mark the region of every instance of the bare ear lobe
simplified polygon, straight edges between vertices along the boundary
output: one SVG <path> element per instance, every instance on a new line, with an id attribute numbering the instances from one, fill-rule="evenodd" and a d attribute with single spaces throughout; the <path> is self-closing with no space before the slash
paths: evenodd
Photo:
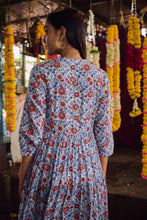
<path id="1" fill-rule="evenodd" d="M 66 28 L 63 26 L 61 26 L 59 35 L 59 39 L 62 40 L 63 40 L 63 39 L 66 35 Z"/>

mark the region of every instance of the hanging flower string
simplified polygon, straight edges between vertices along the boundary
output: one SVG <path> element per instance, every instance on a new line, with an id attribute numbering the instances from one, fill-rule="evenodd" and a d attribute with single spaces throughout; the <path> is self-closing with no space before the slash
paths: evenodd
<path id="1" fill-rule="evenodd" d="M 114 112 L 114 108 L 113 103 L 114 99 L 113 94 L 113 74 L 114 66 L 113 68 L 114 60 L 114 30 L 112 26 L 110 26 L 109 28 L 108 26 L 107 33 L 106 52 L 106 68 L 109 81 L 110 86 L 111 98 L 110 110 L 111 120 L 113 124 Z"/>
<path id="2" fill-rule="evenodd" d="M 42 43 L 45 36 L 44 24 L 43 24 L 39 21 L 37 21 L 35 31 L 35 56 L 37 57 L 39 56 L 40 46 L 40 41 Z M 40 62 L 40 59 L 38 58 L 37 61 L 38 62 Z"/>
<path id="3" fill-rule="evenodd" d="M 113 68 L 114 66 L 113 73 L 113 93 L 114 101 L 113 99 L 114 111 L 114 116 L 112 125 L 113 129 L 113 132 L 117 131 L 120 127 L 121 123 L 121 118 L 120 113 L 121 109 L 120 98 L 120 42 L 118 34 L 118 29 L 117 25 L 113 25 L 114 33 L 114 63 Z"/>
<path id="4" fill-rule="evenodd" d="M 137 97 L 138 99 L 141 95 L 141 76 L 142 64 L 142 60 L 141 53 L 142 55 L 141 45 L 140 26 L 140 20 L 137 18 L 131 16 L 128 21 L 129 25 L 128 31 L 127 50 L 126 56 L 127 60 L 127 80 L 128 92 L 132 100 L 133 98 L 134 100 L 134 102 L 132 112 L 128 113 L 131 117 L 135 117 L 141 114 L 141 111 L 139 107 L 138 108 Z"/>
<path id="5" fill-rule="evenodd" d="M 6 119 L 6 128 L 11 132 L 15 130 L 16 124 L 16 94 L 15 77 L 15 73 L 14 60 L 13 47 L 14 43 L 13 30 L 12 26 L 8 26 L 7 29 L 7 36 L 9 36 L 5 38 L 5 71 L 4 75 L 5 85 L 5 101 Z"/>
<path id="6" fill-rule="evenodd" d="M 112 123 L 113 132 L 117 131 L 119 128 L 121 124 L 121 120 L 120 113 L 121 109 L 120 100 L 120 53 L 119 49 L 120 43 L 118 36 L 118 29 L 117 25 L 112 25 L 107 29 L 107 33 L 106 52 L 106 68 L 109 80 L 110 86 L 111 97 L 110 110 L 111 117 Z"/>
<path id="7" fill-rule="evenodd" d="M 143 90 L 142 95 L 143 95 L 142 99 L 143 107 L 143 113 L 142 111 L 143 117 L 143 121 L 142 130 L 141 141 L 143 142 L 142 157 L 142 162 L 143 164 L 142 171 L 141 175 L 143 179 L 144 178 L 147 179 L 147 36 L 144 40 L 143 47 L 143 51 L 142 55 L 143 61 Z"/>
<path id="8" fill-rule="evenodd" d="M 97 49 L 99 48 L 95 46 L 95 36 L 96 32 L 95 34 L 94 19 L 94 15 L 92 11 L 93 10 L 89 10 L 89 17 L 87 31 L 88 36 L 87 37 L 87 55 L 86 59 L 93 64 L 98 67 L 99 67 L 99 65 L 100 51 Z"/>

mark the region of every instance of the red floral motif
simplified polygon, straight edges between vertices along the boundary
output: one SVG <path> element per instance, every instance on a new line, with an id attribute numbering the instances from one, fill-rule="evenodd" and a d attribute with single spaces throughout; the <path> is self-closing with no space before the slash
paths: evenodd
<path id="1" fill-rule="evenodd" d="M 47 172 L 48 171 L 50 170 L 50 165 L 46 163 L 45 162 L 43 169 L 43 170 Z"/>
<path id="2" fill-rule="evenodd" d="M 70 173 L 71 172 L 73 171 L 73 167 L 71 165 L 69 168 Z"/>
<path id="3" fill-rule="evenodd" d="M 47 211 L 45 215 L 47 216 L 51 215 L 52 211 L 52 209 L 51 209 L 47 210 Z"/>
<path id="4" fill-rule="evenodd" d="M 65 166 L 61 165 L 58 170 L 58 172 L 62 174 L 64 171 L 64 167 Z"/>
<path id="5" fill-rule="evenodd" d="M 62 157 L 62 160 L 65 160 L 66 158 L 66 156 L 64 154 Z"/>
<path id="6" fill-rule="evenodd" d="M 93 91 L 89 91 L 88 96 L 90 98 L 94 97 L 93 96 Z"/>
<path id="7" fill-rule="evenodd" d="M 61 131 L 63 130 L 62 126 L 58 126 L 58 130 Z"/>
<path id="8" fill-rule="evenodd" d="M 60 196 L 60 199 L 63 199 L 64 195 L 62 193 Z"/>
<path id="9" fill-rule="evenodd" d="M 79 105 L 77 104 L 73 104 L 73 108 L 74 110 L 78 110 L 79 109 Z"/>
<path id="10" fill-rule="evenodd" d="M 65 89 L 64 88 L 60 88 L 59 87 L 58 92 L 60 95 L 64 95 L 65 93 Z"/>
<path id="11" fill-rule="evenodd" d="M 72 76 L 70 78 L 71 83 L 72 82 L 76 82 L 76 77 Z"/>
<path id="12" fill-rule="evenodd" d="M 36 74 L 36 79 L 39 80 L 40 78 L 40 74 L 38 74 L 37 76 Z"/>
<path id="13" fill-rule="evenodd" d="M 32 197 L 32 200 L 35 201 L 36 199 L 36 194 L 37 196 L 36 192 Z"/>
<path id="14" fill-rule="evenodd" d="M 41 127 L 44 127 L 45 123 L 45 121 L 44 119 L 41 123 Z"/>
<path id="15" fill-rule="evenodd" d="M 35 100 L 36 100 L 36 95 L 32 95 L 32 99 Z"/>
<path id="16" fill-rule="evenodd" d="M 40 188 L 41 192 L 44 192 L 46 188 L 47 187 L 43 184 L 43 186 L 42 184 Z"/>
<path id="17" fill-rule="evenodd" d="M 48 144 L 49 147 L 52 147 L 54 144 L 54 140 L 50 139 L 49 143 Z"/>
<path id="18" fill-rule="evenodd" d="M 67 142 L 65 141 L 63 141 L 61 147 L 62 148 L 66 148 L 67 144 Z"/>
<path id="19" fill-rule="evenodd" d="M 66 105 L 65 102 L 61 101 L 63 102 L 60 102 L 60 105 L 63 107 Z"/>
<path id="20" fill-rule="evenodd" d="M 108 126 L 109 124 L 109 119 L 106 119 L 105 122 L 105 126 Z"/>
<path id="21" fill-rule="evenodd" d="M 88 203 L 87 208 L 90 212 L 91 208 L 92 208 L 90 204 L 89 205 Z"/>
<path id="22" fill-rule="evenodd" d="M 71 65 L 71 69 L 74 70 L 75 70 L 75 66 L 73 65 Z"/>
<path id="23" fill-rule="evenodd" d="M 34 134 L 34 130 L 31 128 L 30 127 L 27 131 L 27 134 L 31 136 L 32 135 Z"/>
<path id="24" fill-rule="evenodd" d="M 54 65 L 55 68 L 58 68 L 62 65 L 58 62 L 55 62 Z"/>
<path id="25" fill-rule="evenodd" d="M 78 128 L 73 127 L 72 129 L 71 127 L 71 132 L 72 134 L 76 134 L 78 130 L 76 129 Z"/>
<path id="26" fill-rule="evenodd" d="M 36 173 L 34 172 L 32 172 L 31 177 L 33 179 L 35 179 L 36 175 Z"/>
<path id="27" fill-rule="evenodd" d="M 41 218 L 42 214 L 42 211 L 44 210 L 40 209 L 39 209 L 37 213 L 39 217 L 40 216 Z"/>
<path id="28" fill-rule="evenodd" d="M 47 156 L 47 158 L 51 159 L 52 158 L 52 154 L 48 153 Z"/>
<path id="29" fill-rule="evenodd" d="M 76 198 L 81 198 L 81 192 L 80 191 L 76 194 Z"/>
<path id="30" fill-rule="evenodd" d="M 90 157 L 90 152 L 89 149 L 86 153 L 87 157 Z"/>
<path id="31" fill-rule="evenodd" d="M 53 192 L 56 192 L 58 188 L 58 186 L 56 186 L 53 188 Z"/>
<path id="32" fill-rule="evenodd" d="M 68 181 L 68 185 L 73 185 L 73 179 L 69 179 Z"/>
<path id="33" fill-rule="evenodd" d="M 72 85 L 75 87 L 76 87 L 80 84 L 79 83 L 75 81 L 71 83 L 73 84 Z"/>
<path id="34" fill-rule="evenodd" d="M 79 216 L 79 214 L 77 213 L 74 214 L 74 219 L 80 219 Z"/>
<path id="35" fill-rule="evenodd" d="M 78 121 L 79 120 L 79 116 L 77 115 L 73 118 Z"/>
<path id="36" fill-rule="evenodd" d="M 82 170 L 83 172 L 84 167 L 83 163 L 82 165 L 81 163 L 79 168 L 81 172 Z"/>
<path id="37" fill-rule="evenodd" d="M 94 211 L 93 210 L 92 216 L 93 218 L 97 216 L 97 213 Z"/>
<path id="38" fill-rule="evenodd" d="M 72 161 L 73 159 L 73 154 L 70 154 L 69 156 L 69 160 Z"/>
<path id="39" fill-rule="evenodd" d="M 77 202 L 74 206 L 75 208 L 79 208 L 79 204 Z"/>
<path id="40" fill-rule="evenodd" d="M 85 182 L 85 178 L 83 176 L 81 179 L 81 182 Z"/>
<path id="41" fill-rule="evenodd" d="M 39 64 L 39 67 L 44 67 L 44 64 Z"/>
<path id="42" fill-rule="evenodd" d="M 63 208 L 63 212 L 65 213 L 69 211 L 70 207 L 69 209 L 69 206 L 67 206 Z"/>
<path id="43" fill-rule="evenodd" d="M 39 149 L 38 154 L 39 155 L 41 156 L 43 152 L 43 149 Z"/>
<path id="44" fill-rule="evenodd" d="M 52 130 L 54 127 L 54 122 L 52 121 L 49 122 L 49 126 Z"/>
<path id="45" fill-rule="evenodd" d="M 64 112 L 59 112 L 58 117 L 63 120 L 63 118 L 64 120 L 66 116 Z"/>
<path id="46" fill-rule="evenodd" d="M 84 65 L 84 70 L 88 71 L 89 69 L 90 71 L 90 66 L 87 64 Z"/>
<path id="47" fill-rule="evenodd" d="M 91 82 L 89 81 L 91 81 L 91 78 L 89 77 L 87 77 L 87 81 Z"/>
<path id="48" fill-rule="evenodd" d="M 62 80 L 62 75 L 58 74 L 60 75 L 57 75 L 57 78 L 60 80 Z"/>
<path id="49" fill-rule="evenodd" d="M 36 81 L 34 81 L 33 84 L 34 88 L 39 88 L 39 83 Z"/>
<path id="50" fill-rule="evenodd" d="M 77 92 L 75 92 L 74 95 L 75 97 L 79 97 L 79 93 Z"/>

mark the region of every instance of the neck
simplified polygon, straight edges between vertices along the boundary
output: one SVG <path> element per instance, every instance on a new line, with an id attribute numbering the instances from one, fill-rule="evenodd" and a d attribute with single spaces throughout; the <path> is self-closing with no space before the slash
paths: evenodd
<path id="1" fill-rule="evenodd" d="M 78 50 L 69 45 L 67 45 L 60 53 L 61 57 L 65 58 L 74 59 L 82 59 Z"/>

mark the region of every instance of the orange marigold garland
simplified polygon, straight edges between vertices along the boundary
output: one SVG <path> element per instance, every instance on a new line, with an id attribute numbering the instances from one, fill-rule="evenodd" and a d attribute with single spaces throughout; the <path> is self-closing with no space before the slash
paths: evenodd
<path id="1" fill-rule="evenodd" d="M 143 61 L 143 91 L 142 95 L 143 95 L 142 99 L 143 105 L 143 121 L 142 130 L 141 141 L 143 142 L 142 157 L 142 162 L 143 164 L 142 171 L 141 175 L 143 179 L 144 178 L 147 179 L 147 36 L 144 40 L 143 47 L 143 51 L 142 55 Z"/>
<path id="2" fill-rule="evenodd" d="M 121 124 L 120 109 L 121 111 L 120 98 L 120 55 L 119 50 L 120 42 L 118 36 L 118 29 L 117 25 L 112 25 L 108 28 L 107 32 L 107 36 L 106 49 L 107 53 L 106 54 L 106 67 L 109 80 L 110 84 L 111 98 L 110 111 L 112 123 L 113 132 L 117 131 L 119 128 Z"/>
<path id="3" fill-rule="evenodd" d="M 7 116 L 6 117 L 6 128 L 11 132 L 15 130 L 16 124 L 16 94 L 15 79 L 15 75 L 14 58 L 13 49 L 14 41 L 13 32 L 13 28 L 12 26 L 8 26 L 7 29 L 7 36 L 5 39 L 5 71 L 4 75 L 5 85 L 5 108 Z"/>
<path id="4" fill-rule="evenodd" d="M 128 92 L 130 96 L 134 101 L 132 112 L 128 113 L 131 117 L 135 117 L 141 114 L 141 111 L 139 107 L 138 108 L 137 97 L 138 99 L 141 95 L 141 74 L 142 66 L 141 49 L 141 45 L 140 26 L 140 20 L 137 18 L 131 16 L 128 21 L 129 25 L 128 29 L 128 33 L 127 38 L 128 36 L 127 45 L 127 55 L 126 53 L 127 59 L 127 80 Z"/>

